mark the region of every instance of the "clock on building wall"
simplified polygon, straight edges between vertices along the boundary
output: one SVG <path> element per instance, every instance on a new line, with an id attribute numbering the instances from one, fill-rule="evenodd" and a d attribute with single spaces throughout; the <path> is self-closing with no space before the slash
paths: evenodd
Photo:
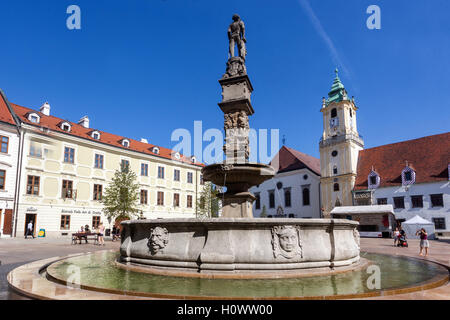
<path id="1" fill-rule="evenodd" d="M 339 125 L 339 118 L 335 117 L 337 118 L 331 118 L 330 121 L 330 128 L 337 128 Z"/>

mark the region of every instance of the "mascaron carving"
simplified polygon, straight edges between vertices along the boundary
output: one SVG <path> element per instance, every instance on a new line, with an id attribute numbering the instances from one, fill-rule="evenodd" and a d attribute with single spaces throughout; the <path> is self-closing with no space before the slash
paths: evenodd
<path id="1" fill-rule="evenodd" d="M 300 235 L 300 226 L 287 226 L 276 226 L 272 228 L 272 239 L 273 253 L 275 258 L 281 255 L 285 258 L 290 259 L 303 257 L 302 246 Z"/>
<path id="2" fill-rule="evenodd" d="M 150 230 L 150 235 L 148 243 L 148 245 L 152 254 L 155 254 L 159 252 L 163 252 L 163 249 L 167 246 L 169 239 L 169 233 L 167 229 L 162 227 L 155 227 Z"/>

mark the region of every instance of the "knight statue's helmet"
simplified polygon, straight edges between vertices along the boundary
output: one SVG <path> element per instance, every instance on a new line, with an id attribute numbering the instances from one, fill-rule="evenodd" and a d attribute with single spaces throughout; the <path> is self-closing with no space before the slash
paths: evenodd
<path id="1" fill-rule="evenodd" d="M 236 21 L 240 20 L 240 16 L 238 14 L 234 14 L 232 18 L 234 20 L 232 21 Z"/>

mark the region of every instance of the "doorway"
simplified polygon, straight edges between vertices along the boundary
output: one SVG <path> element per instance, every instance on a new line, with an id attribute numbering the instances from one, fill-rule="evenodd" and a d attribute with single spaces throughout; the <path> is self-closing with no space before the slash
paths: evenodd
<path id="1" fill-rule="evenodd" d="M 33 235 L 37 236 L 36 235 L 36 223 L 37 219 L 36 218 L 36 214 L 28 214 L 27 212 L 25 219 L 24 236 L 25 236 L 27 231 L 27 227 L 30 221 L 32 222 L 33 226 Z"/>
<path id="2" fill-rule="evenodd" d="M 5 209 L 4 219 L 3 226 L 3 234 L 6 235 L 12 235 L 12 214 L 13 210 L 11 209 Z"/>

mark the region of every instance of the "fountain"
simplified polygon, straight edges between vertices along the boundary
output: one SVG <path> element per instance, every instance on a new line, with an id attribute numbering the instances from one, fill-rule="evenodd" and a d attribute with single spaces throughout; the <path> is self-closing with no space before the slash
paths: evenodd
<path id="1" fill-rule="evenodd" d="M 9 287 L 28 297 L 40 299 L 141 299 L 145 298 L 200 299 L 232 298 L 237 299 L 327 299 L 367 297 L 398 294 L 428 289 L 447 284 L 449 277 L 447 268 L 429 262 L 408 258 L 366 253 L 364 258 L 360 258 L 358 222 L 340 219 L 303 219 L 253 218 L 252 207 L 254 197 L 248 189 L 274 176 L 274 170 L 268 165 L 249 162 L 248 117 L 255 114 L 249 98 L 253 90 L 246 70 L 245 25 L 236 14 L 228 31 L 230 43 L 230 56 L 225 74 L 219 81 L 223 91 L 223 99 L 219 105 L 224 114 L 226 135 L 224 150 L 226 157 L 225 162 L 208 166 L 203 169 L 204 179 L 227 188 L 223 196 L 223 213 L 222 218 L 137 220 L 122 222 L 122 229 L 120 252 L 105 251 L 40 260 L 17 268 L 8 274 Z M 366 285 L 370 274 L 365 269 L 371 263 L 378 265 L 383 271 L 380 288 L 371 289 Z M 234 48 L 237 43 L 240 56 L 234 57 Z"/>
<path id="2" fill-rule="evenodd" d="M 340 268 L 350 270 L 359 266 L 359 236 L 356 222 L 345 220 L 319 219 L 253 219 L 252 206 L 255 197 L 248 189 L 273 177 L 275 173 L 270 165 L 249 162 L 249 116 L 255 114 L 251 102 L 252 85 L 248 76 L 245 63 L 246 55 L 245 25 L 238 15 L 233 15 L 233 22 L 228 28 L 229 48 L 229 58 L 226 65 L 226 72 L 219 81 L 222 88 L 222 101 L 218 104 L 224 115 L 225 144 L 223 148 L 226 157 L 224 162 L 206 166 L 202 171 L 204 180 L 226 188 L 226 192 L 220 195 L 223 201 L 222 217 L 211 219 L 175 219 L 128 221 L 122 223 L 123 229 L 120 261 L 118 266 L 123 268 L 157 274 L 168 274 L 176 276 L 228 278 L 262 278 L 295 277 L 309 273 L 313 269 L 317 272 L 334 272 Z M 239 51 L 238 57 L 233 54 L 236 44 Z"/>

